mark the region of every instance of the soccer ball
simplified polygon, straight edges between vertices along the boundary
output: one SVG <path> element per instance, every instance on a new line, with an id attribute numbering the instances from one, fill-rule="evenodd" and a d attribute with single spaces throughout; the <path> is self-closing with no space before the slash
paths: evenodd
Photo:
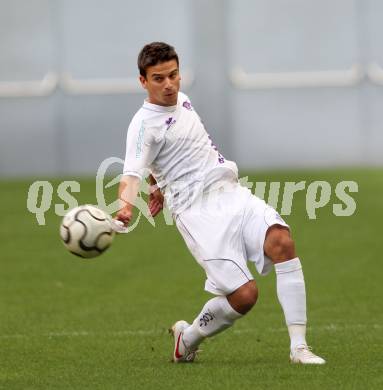
<path id="1" fill-rule="evenodd" d="M 112 243 L 115 233 L 112 227 L 112 218 L 102 210 L 95 206 L 91 205 L 82 205 L 71 210 L 64 216 L 60 228 L 60 236 L 66 248 L 72 253 L 83 258 L 91 258 L 96 257 L 103 253 Z"/>

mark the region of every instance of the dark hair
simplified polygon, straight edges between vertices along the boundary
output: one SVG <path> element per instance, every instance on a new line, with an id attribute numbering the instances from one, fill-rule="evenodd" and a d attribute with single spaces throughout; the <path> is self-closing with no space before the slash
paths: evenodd
<path id="1" fill-rule="evenodd" d="M 173 60 L 176 60 L 178 66 L 179 62 L 178 56 L 173 46 L 163 42 L 153 42 L 144 46 L 139 53 L 137 62 L 139 70 L 141 76 L 146 77 L 146 72 L 148 67 L 156 65 L 156 64 Z"/>

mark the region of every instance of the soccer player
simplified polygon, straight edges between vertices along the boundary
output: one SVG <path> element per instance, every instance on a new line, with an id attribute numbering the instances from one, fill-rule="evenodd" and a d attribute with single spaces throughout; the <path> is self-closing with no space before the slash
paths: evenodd
<path id="1" fill-rule="evenodd" d="M 138 57 L 139 79 L 148 96 L 130 123 L 127 135 L 125 164 L 119 189 L 120 209 L 115 217 L 127 226 L 131 220 L 135 201 L 138 194 L 140 182 L 148 173 L 152 190 L 149 199 L 149 210 L 154 217 L 163 209 L 164 198 L 173 216 L 177 227 L 191 253 L 206 272 L 205 290 L 216 296 L 207 302 L 191 324 L 182 320 L 175 323 L 171 328 L 174 339 L 173 362 L 192 362 L 202 341 L 230 327 L 253 307 L 257 300 L 258 292 L 254 279 L 247 266 L 247 261 L 253 261 L 258 272 L 263 275 L 275 268 L 277 280 L 277 294 L 284 313 L 290 339 L 290 358 L 292 363 L 313 364 L 324 364 L 325 360 L 313 353 L 306 343 L 306 301 L 305 284 L 300 260 L 296 255 L 289 227 L 275 210 L 238 183 L 238 173 L 236 163 L 227 160 L 217 151 L 187 96 L 180 92 L 179 58 L 173 47 L 163 42 L 153 42 L 143 47 Z"/>

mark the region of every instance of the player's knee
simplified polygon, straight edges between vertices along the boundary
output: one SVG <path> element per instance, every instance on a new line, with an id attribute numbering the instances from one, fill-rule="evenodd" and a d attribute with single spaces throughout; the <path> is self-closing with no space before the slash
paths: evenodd
<path id="1" fill-rule="evenodd" d="M 258 289 L 254 281 L 250 281 L 236 290 L 234 293 L 230 294 L 227 298 L 232 307 L 238 312 L 242 314 L 246 314 L 255 304 L 257 300 L 258 296 Z"/>
<path id="2" fill-rule="evenodd" d="M 265 244 L 265 252 L 268 257 L 270 257 L 273 262 L 282 262 L 296 257 L 295 250 L 295 245 L 293 240 L 290 235 L 290 232 L 286 229 L 274 229 L 271 234 L 267 239 L 268 241 L 266 246 Z"/>
<path id="3" fill-rule="evenodd" d="M 288 260 L 293 258 L 294 256 L 295 258 L 295 245 L 293 239 L 289 236 L 285 235 L 278 240 L 277 250 L 278 248 L 279 257 L 284 260 Z"/>
<path id="4" fill-rule="evenodd" d="M 246 288 L 241 291 L 241 311 L 242 313 L 246 313 L 251 310 L 251 309 L 255 304 L 257 300 L 258 296 L 258 291 L 257 287 L 255 283 L 250 283 Z"/>

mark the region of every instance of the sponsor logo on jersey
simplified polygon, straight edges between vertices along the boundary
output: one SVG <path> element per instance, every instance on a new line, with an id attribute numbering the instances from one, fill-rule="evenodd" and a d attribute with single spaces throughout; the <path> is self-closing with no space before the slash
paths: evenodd
<path id="1" fill-rule="evenodd" d="M 176 120 L 171 117 L 169 119 L 168 117 L 168 121 L 167 119 L 165 123 L 167 126 L 167 130 L 174 124 L 176 123 Z"/>
<path id="2" fill-rule="evenodd" d="M 140 158 L 142 151 L 144 140 L 144 131 L 145 133 L 144 121 L 142 121 L 138 136 L 136 146 L 136 157 L 137 159 Z"/>
<path id="3" fill-rule="evenodd" d="M 190 111 L 194 110 L 193 109 L 191 103 L 188 101 L 184 101 L 182 105 L 182 106 Z"/>

